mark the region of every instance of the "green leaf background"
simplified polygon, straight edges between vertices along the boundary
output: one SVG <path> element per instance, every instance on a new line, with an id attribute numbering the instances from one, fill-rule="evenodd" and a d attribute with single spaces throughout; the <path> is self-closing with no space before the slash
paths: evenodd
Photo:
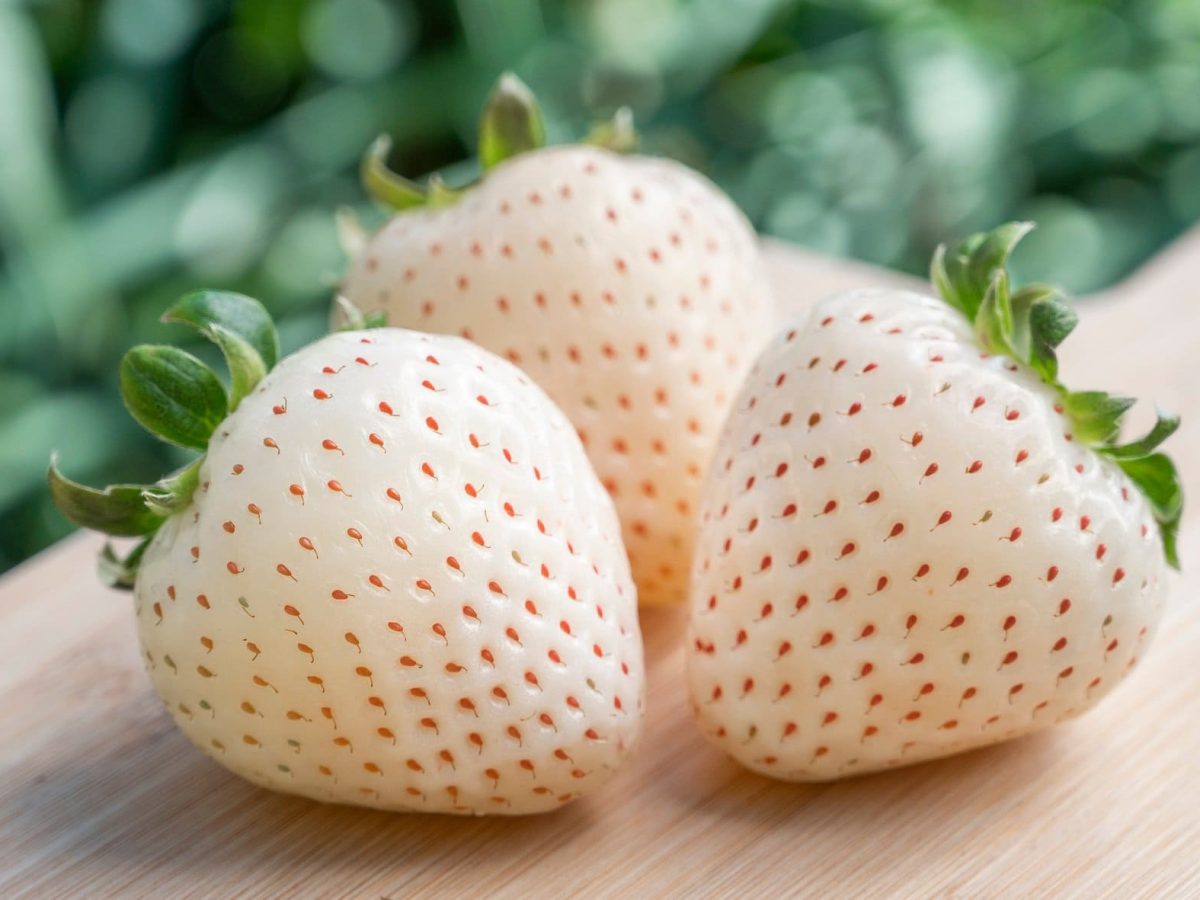
<path id="1" fill-rule="evenodd" d="M 51 449 L 60 450 L 63 469 L 92 483 L 146 480 L 187 461 L 187 454 L 142 435 L 120 406 L 116 363 L 133 343 L 184 340 L 182 329 L 157 322 L 161 310 L 197 287 L 236 290 L 263 299 L 280 324 L 284 352 L 325 330 L 330 285 L 343 265 L 332 211 L 343 204 L 378 222 L 357 181 L 358 157 L 377 133 L 392 135 L 391 165 L 413 176 L 440 169 L 451 186 L 472 178 L 478 110 L 498 72 L 511 68 L 539 94 L 551 142 L 582 135 L 592 120 L 631 106 L 646 151 L 674 155 L 712 175 L 763 231 L 822 250 L 922 274 L 937 242 L 1020 218 L 1040 223 L 1014 258 L 1014 284 L 1027 272 L 1080 294 L 1112 283 L 1200 217 L 1200 5 L 1192 0 L 1059 0 L 1041 3 L 725 0 L 44 0 L 0 5 L 0 571 L 70 530 L 50 504 L 43 477 Z M 188 348 L 223 373 L 219 352 L 197 335 Z"/>

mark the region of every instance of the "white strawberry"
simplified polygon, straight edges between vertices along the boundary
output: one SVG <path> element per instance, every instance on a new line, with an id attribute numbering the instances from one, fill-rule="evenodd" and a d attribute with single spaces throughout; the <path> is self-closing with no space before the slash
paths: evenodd
<path id="1" fill-rule="evenodd" d="M 707 180 L 673 161 L 616 154 L 601 147 L 582 145 L 543 149 L 540 119 L 528 90 L 510 76 L 502 80 L 485 113 L 479 152 L 486 173 L 478 185 L 457 193 L 434 181 L 428 196 L 382 169 L 379 146 L 364 167 L 368 186 L 404 210 L 368 241 L 346 277 L 342 292 L 359 307 L 386 310 L 391 324 L 468 337 L 520 366 L 542 386 L 573 422 L 601 479 L 615 500 L 642 603 L 676 602 L 685 598 L 700 482 L 732 396 L 772 326 L 769 288 L 753 231 L 735 206 Z M 625 145 L 628 131 L 619 121 L 605 136 Z"/>
<path id="2" fill-rule="evenodd" d="M 1034 286 L 1010 295 L 1003 261 L 1029 226 L 1009 225 L 935 259 L 934 275 L 946 301 L 895 291 L 864 291 L 834 298 L 776 338 L 755 365 L 723 433 L 707 486 L 695 564 L 688 650 L 690 692 L 700 726 L 718 745 L 751 769 L 786 780 L 821 780 L 911 763 L 1014 737 L 1078 715 L 1100 700 L 1143 655 L 1165 603 L 1164 561 L 1175 564 L 1174 541 L 1182 500 L 1174 466 L 1154 449 L 1179 423 L 1163 417 L 1144 440 L 1116 445 L 1120 414 L 1133 402 L 1095 392 L 1071 393 L 1058 383 L 1054 348 L 1075 325 L 1074 315 L 1049 288 Z"/>
<path id="3" fill-rule="evenodd" d="M 139 631 L 149 673 L 168 710 L 187 737 L 218 762 L 259 785 L 323 800 L 428 812 L 520 814 L 549 810 L 602 784 L 630 751 L 642 719 L 643 666 L 635 595 L 614 511 L 568 421 L 518 369 L 462 339 L 389 329 L 335 333 L 288 357 L 263 377 L 275 354 L 274 331 L 260 305 L 236 295 L 205 294 L 186 299 L 167 316 L 196 325 L 222 345 L 234 374 L 231 408 L 216 377 L 192 356 L 170 347 L 135 347 L 122 364 L 122 389 L 132 414 L 162 437 L 207 453 L 178 476 L 153 488 L 120 486 L 102 494 L 67 481 L 52 467 L 50 483 L 61 506 L 75 521 L 117 534 L 152 534 L 124 567 L 109 553 L 108 564 L 128 586 L 133 576 Z"/>

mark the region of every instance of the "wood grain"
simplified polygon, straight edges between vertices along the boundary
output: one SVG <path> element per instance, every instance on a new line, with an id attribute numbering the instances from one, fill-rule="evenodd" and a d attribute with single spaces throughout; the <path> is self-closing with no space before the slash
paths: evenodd
<path id="1" fill-rule="evenodd" d="M 599 795 L 542 818 L 481 820 L 397 815 L 326 806 L 270 794 L 244 784 L 192 749 L 161 711 L 140 666 L 129 599 L 98 587 L 92 571 L 97 539 L 78 535 L 0 579 L 0 897 L 113 896 L 611 896 L 722 895 L 1200 896 L 1200 630 L 1193 599 L 1200 588 L 1200 528 L 1189 513 L 1179 548 L 1191 571 L 1175 579 L 1167 624 L 1139 670 L 1094 713 L 1052 732 L 936 763 L 829 785 L 780 785 L 742 771 L 703 741 L 690 722 L 682 685 L 681 611 L 645 612 L 649 678 L 648 731 L 634 760 Z M 1172 444 L 1192 497 L 1200 494 L 1200 242 L 1197 231 L 1127 283 L 1086 305 L 1084 322 L 1066 347 L 1064 371 L 1075 386 L 1119 388 L 1183 413 L 1185 425 Z M 771 257 L 781 297 L 790 310 L 834 290 L 898 277 L 772 245 Z"/>

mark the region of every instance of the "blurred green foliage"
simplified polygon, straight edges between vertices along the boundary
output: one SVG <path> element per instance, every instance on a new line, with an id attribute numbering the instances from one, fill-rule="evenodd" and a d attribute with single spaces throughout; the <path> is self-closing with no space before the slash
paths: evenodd
<path id="1" fill-rule="evenodd" d="M 59 448 L 68 474 L 97 481 L 151 478 L 180 459 L 136 430 L 120 406 L 114 376 L 118 356 L 134 341 L 184 340 L 185 333 L 157 324 L 158 313 L 178 294 L 199 286 L 232 287 L 261 297 L 282 321 L 285 350 L 322 331 L 329 292 L 342 264 L 332 213 L 341 204 L 368 210 L 354 176 L 357 157 L 373 136 L 386 130 L 396 138 L 395 165 L 411 174 L 444 168 L 450 181 L 467 176 L 478 106 L 498 71 L 514 67 L 544 99 L 552 139 L 576 136 L 589 119 L 628 103 L 637 115 L 648 151 L 674 155 L 711 174 L 763 230 L 825 251 L 919 272 L 937 241 L 1017 215 L 1041 222 L 1017 263 L 1081 292 L 1110 284 L 1200 216 L 1200 4 L 1193 0 L 1015 0 L 792 2 L 777 0 L 73 0 L 0 1 L 0 571 L 59 537 L 70 527 L 51 507 L 42 480 L 50 451 Z"/>

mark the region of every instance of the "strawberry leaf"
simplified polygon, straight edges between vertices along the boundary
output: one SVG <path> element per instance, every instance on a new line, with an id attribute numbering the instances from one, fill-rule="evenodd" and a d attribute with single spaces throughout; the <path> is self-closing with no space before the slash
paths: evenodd
<path id="1" fill-rule="evenodd" d="M 368 313 L 364 313 L 346 297 L 338 294 L 335 298 L 335 307 L 342 323 L 336 329 L 342 331 L 368 330 L 387 326 L 387 313 L 383 310 L 378 310 Z"/>
<path id="2" fill-rule="evenodd" d="M 120 365 L 119 376 L 121 391 L 126 406 L 133 417 L 149 431 L 164 440 L 182 447 L 204 450 L 214 430 L 226 416 L 228 407 L 225 391 L 215 373 L 193 355 L 172 346 L 140 345 L 127 352 Z"/>
<path id="3" fill-rule="evenodd" d="M 360 164 L 360 179 L 367 194 L 380 203 L 398 211 L 421 207 L 426 203 L 426 193 L 419 185 L 391 170 L 387 164 L 387 158 L 392 146 L 391 138 L 386 135 L 380 135 L 371 143 Z"/>
<path id="4" fill-rule="evenodd" d="M 459 200 L 463 191 L 449 186 L 437 172 L 429 177 L 427 191 L 427 203 L 430 208 L 439 209 L 451 206 Z"/>
<path id="5" fill-rule="evenodd" d="M 970 235 L 950 251 L 941 246 L 935 253 L 932 280 L 946 301 L 964 313 L 973 323 L 998 271 L 1002 271 L 1015 246 L 1033 227 L 1032 223 L 1012 221 L 989 232 Z"/>
<path id="6" fill-rule="evenodd" d="M 973 234 L 963 240 L 952 250 L 942 254 L 942 263 L 947 282 L 954 297 L 952 304 L 960 310 L 969 319 L 974 320 L 986 286 L 978 289 L 971 282 L 971 255 L 983 241 L 983 234 Z"/>
<path id="7" fill-rule="evenodd" d="M 200 291 L 185 296 L 165 312 L 161 321 L 188 324 L 219 345 L 224 353 L 226 347 L 210 333 L 211 326 L 219 326 L 249 345 L 257 354 L 265 371 L 270 370 L 278 360 L 279 352 L 278 335 L 270 315 L 259 301 L 239 293 L 219 291 Z"/>
<path id="8" fill-rule="evenodd" d="M 1182 491 L 1176 468 L 1170 458 L 1160 452 L 1149 456 L 1136 459 L 1121 460 L 1118 464 L 1143 491 L 1157 517 L 1167 519 L 1178 516 L 1182 509 Z"/>
<path id="9" fill-rule="evenodd" d="M 1122 416 L 1136 401 L 1132 398 L 1114 396 L 1101 391 L 1068 392 L 1063 398 L 1064 410 L 1073 423 L 1075 436 L 1089 446 L 1108 443 L 1118 435 Z"/>
<path id="10" fill-rule="evenodd" d="M 965 311 L 958 296 L 956 287 L 947 267 L 947 249 L 945 244 L 939 244 L 935 250 L 931 263 L 930 272 L 930 280 L 939 294 L 947 303 L 965 314 Z"/>
<path id="11" fill-rule="evenodd" d="M 623 154 L 632 152 L 637 148 L 639 137 L 634 126 L 632 111 L 627 107 L 620 107 L 611 119 L 594 125 L 584 139 L 583 143 Z"/>
<path id="12" fill-rule="evenodd" d="M 204 457 L 199 457 L 171 476 L 162 479 L 154 485 L 143 490 L 142 494 L 146 503 L 150 508 L 164 517 L 170 516 L 184 509 L 190 502 L 199 483 L 199 470 Z"/>
<path id="13" fill-rule="evenodd" d="M 487 102 L 481 122 L 479 135 L 478 156 L 481 167 L 485 171 L 518 154 L 543 147 L 546 143 L 545 126 L 539 106 L 530 89 L 513 73 L 507 72 L 500 77 Z"/>
<path id="14" fill-rule="evenodd" d="M 1177 544 L 1181 514 L 1169 520 L 1159 521 L 1160 534 L 1163 546 L 1165 560 L 1170 567 L 1178 571 L 1181 567 L 1178 555 Z"/>
<path id="15" fill-rule="evenodd" d="M 211 324 L 206 330 L 207 335 L 219 346 L 226 360 L 230 375 L 230 388 L 228 402 L 228 411 L 233 413 L 242 399 L 250 393 L 267 373 L 266 367 L 261 357 L 253 347 L 239 336 L 218 324 Z"/>
<path id="16" fill-rule="evenodd" d="M 1144 495 L 1149 503 L 1160 528 L 1166 561 L 1174 568 L 1180 568 L 1176 547 L 1177 534 L 1182 514 L 1183 499 L 1182 488 L 1176 468 L 1170 458 L 1160 452 L 1139 458 L 1118 460 L 1118 464 Z"/>
<path id="17" fill-rule="evenodd" d="M 1057 381 L 1057 348 L 1076 326 L 1078 319 L 1076 312 L 1064 302 L 1063 295 L 1055 288 L 1044 285 L 1030 285 L 1017 292 L 1013 297 L 1015 335 L 1014 344 L 1018 349 L 1019 357 L 1036 370 L 1044 380 L 1052 384 Z"/>
<path id="18" fill-rule="evenodd" d="M 975 319 L 976 332 L 982 346 L 992 352 L 1012 354 L 1013 322 L 1013 313 L 1007 273 L 1002 269 L 996 271 L 984 295 Z"/>
<path id="19" fill-rule="evenodd" d="M 146 486 L 126 484 L 113 485 L 101 490 L 72 481 L 61 474 L 57 467 L 57 460 L 52 458 L 48 471 L 48 481 L 51 497 L 62 512 L 74 524 L 114 536 L 140 536 L 153 533 L 161 524 L 164 517 L 149 507 L 143 496 Z"/>
<path id="20" fill-rule="evenodd" d="M 101 581 L 108 587 L 120 590 L 130 590 L 134 588 L 141 560 L 153 537 L 147 537 L 136 545 L 123 559 L 118 556 L 110 543 L 106 543 L 100 554 L 98 561 L 98 571 Z"/>
<path id="21" fill-rule="evenodd" d="M 982 238 L 973 246 L 968 255 L 967 280 L 973 293 L 983 295 L 993 282 L 997 272 L 1003 271 L 1009 257 L 1017 245 L 1034 227 L 1030 222 L 1010 222 L 984 234 Z"/>
<path id="22" fill-rule="evenodd" d="M 948 250 L 944 245 L 940 245 L 935 252 L 933 264 L 932 280 L 945 300 L 964 314 L 973 323 L 982 293 L 975 300 L 971 299 L 973 289 L 969 282 L 969 257 L 974 245 L 981 241 L 982 235 L 974 235 L 966 239 L 954 248 Z"/>
<path id="23" fill-rule="evenodd" d="M 1156 422 L 1149 432 L 1141 438 L 1123 445 L 1098 447 L 1098 451 L 1116 460 L 1140 459 L 1149 455 L 1178 429 L 1181 419 L 1177 416 L 1165 413 L 1159 410 L 1156 415 Z"/>

